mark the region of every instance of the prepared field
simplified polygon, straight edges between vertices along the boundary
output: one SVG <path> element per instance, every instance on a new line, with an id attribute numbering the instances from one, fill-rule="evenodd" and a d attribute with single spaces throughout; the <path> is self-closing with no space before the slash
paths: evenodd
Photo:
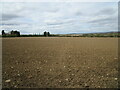
<path id="1" fill-rule="evenodd" d="M 3 88 L 6 87 L 25 88 L 29 87 L 46 88 L 99 88 L 117 88 L 118 86 L 118 38 L 102 38 L 72 37 L 22 37 L 20 38 L 3 38 L 2 47 L 3 50 L 2 55 L 2 64 L 3 76 L 2 78 Z"/>

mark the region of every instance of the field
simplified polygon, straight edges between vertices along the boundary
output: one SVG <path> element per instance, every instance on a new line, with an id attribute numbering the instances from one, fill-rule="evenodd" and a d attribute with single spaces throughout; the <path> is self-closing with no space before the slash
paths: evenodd
<path id="1" fill-rule="evenodd" d="M 101 38 L 93 37 L 95 38 L 81 37 L 17 37 L 15 38 L 3 38 L 2 45 L 3 52 L 2 53 L 2 64 L 3 76 L 2 78 L 3 88 L 9 87 L 22 88 L 26 88 L 30 87 L 37 88 L 117 88 L 118 86 L 118 38 Z"/>

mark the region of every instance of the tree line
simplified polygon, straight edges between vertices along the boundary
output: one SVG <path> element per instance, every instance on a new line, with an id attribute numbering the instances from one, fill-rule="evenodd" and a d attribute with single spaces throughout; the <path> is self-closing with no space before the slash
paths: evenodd
<path id="1" fill-rule="evenodd" d="M 41 37 L 46 37 L 53 36 L 49 33 L 51 32 L 46 32 L 46 31 L 42 34 L 44 35 L 38 35 L 34 34 L 30 35 L 20 35 L 20 32 L 16 30 L 15 31 L 13 30 L 8 33 L 5 32 L 5 30 L 2 30 L 2 37 L 38 37 L 36 36 Z"/>

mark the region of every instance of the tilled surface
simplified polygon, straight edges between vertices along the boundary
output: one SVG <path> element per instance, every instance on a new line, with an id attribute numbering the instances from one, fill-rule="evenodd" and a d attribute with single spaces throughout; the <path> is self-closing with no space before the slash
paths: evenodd
<path id="1" fill-rule="evenodd" d="M 35 88 L 67 88 L 117 88 L 118 86 L 118 39 L 116 38 L 91 38 L 69 37 L 39 37 L 41 38 L 35 37 L 31 38 L 33 37 L 27 38 L 24 37 L 20 38 L 3 38 L 3 42 L 2 50 L 3 48 L 2 57 L 3 59 L 2 64 L 3 76 L 2 78 L 3 88 L 9 87 L 22 88 L 26 88 L 30 87 Z"/>

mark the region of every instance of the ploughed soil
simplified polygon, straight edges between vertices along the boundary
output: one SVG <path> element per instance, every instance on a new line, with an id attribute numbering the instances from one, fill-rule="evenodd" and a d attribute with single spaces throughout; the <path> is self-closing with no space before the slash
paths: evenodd
<path id="1" fill-rule="evenodd" d="M 2 73 L 2 84 L 3 88 L 29 88 L 27 87 L 36 88 L 117 88 L 118 86 L 118 38 L 97 38 L 77 37 L 19 37 L 15 38 L 3 38 L 2 41 Z"/>

